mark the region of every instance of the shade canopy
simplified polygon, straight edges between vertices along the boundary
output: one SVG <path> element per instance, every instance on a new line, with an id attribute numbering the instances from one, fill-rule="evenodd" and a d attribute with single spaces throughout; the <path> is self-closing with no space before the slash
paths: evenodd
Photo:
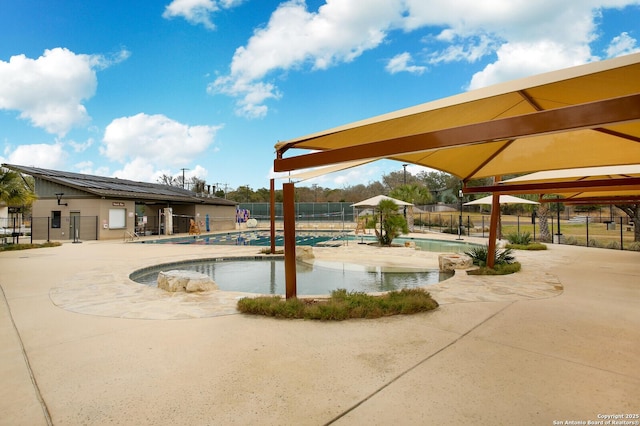
<path id="1" fill-rule="evenodd" d="M 499 203 L 502 204 L 540 204 L 540 203 L 533 201 L 521 198 L 508 195 L 499 195 Z M 487 196 L 470 202 L 464 203 L 464 205 L 491 205 L 493 197 L 491 196 Z"/>
<path id="2" fill-rule="evenodd" d="M 351 205 L 351 207 L 364 208 L 370 208 L 377 207 L 381 201 L 385 200 L 389 200 L 393 201 L 396 205 L 401 206 L 412 206 L 413 204 L 400 200 L 386 196 L 382 195 L 378 195 L 362 201 Z"/>
<path id="3" fill-rule="evenodd" d="M 629 165 L 567 169 L 532 173 L 500 182 L 496 186 L 501 191 L 509 193 L 522 193 L 531 192 L 528 188 L 533 187 L 537 193 L 553 193 L 562 197 L 564 203 L 601 204 L 612 203 L 618 204 L 629 203 L 640 203 L 640 164 Z M 559 189 L 563 185 L 568 185 L 568 189 Z M 542 189 L 546 187 L 550 189 Z"/>
<path id="4" fill-rule="evenodd" d="M 432 168 L 450 173 L 466 182 L 477 178 L 571 168 L 637 164 L 640 157 L 640 53 L 629 55 L 552 72 L 491 86 L 327 130 L 276 144 L 277 157 L 274 163 L 274 171 L 289 171 L 364 159 L 385 158 Z M 285 158 L 291 148 L 319 151 Z"/>

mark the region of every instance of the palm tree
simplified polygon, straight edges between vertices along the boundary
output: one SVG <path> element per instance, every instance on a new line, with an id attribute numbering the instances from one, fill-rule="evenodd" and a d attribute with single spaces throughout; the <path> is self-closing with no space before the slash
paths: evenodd
<path id="1" fill-rule="evenodd" d="M 426 186 L 418 184 L 405 184 L 396 188 L 390 192 L 390 196 L 393 198 L 399 199 L 406 202 L 414 204 L 429 204 L 432 200 L 432 194 Z M 414 215 L 413 206 L 405 207 L 405 217 L 407 221 L 409 230 L 413 230 L 414 226 Z"/>
<path id="2" fill-rule="evenodd" d="M 389 196 L 393 198 L 399 199 L 403 201 L 415 204 L 427 204 L 431 202 L 432 197 L 431 193 L 427 187 L 422 185 L 416 184 L 405 184 L 407 185 L 402 185 L 396 188 L 389 193 Z"/>
<path id="3" fill-rule="evenodd" d="M 19 173 L 11 170 L 4 169 L 0 169 L 0 201 L 10 206 L 23 206 L 30 205 L 36 199 L 36 195 Z"/>
<path id="4" fill-rule="evenodd" d="M 398 213 L 398 207 L 394 201 L 386 199 L 381 201 L 378 205 L 378 209 L 380 213 L 381 221 L 381 232 L 376 231 L 377 236 L 380 244 L 389 247 L 394 239 L 403 233 L 408 233 L 409 231 L 406 221 L 403 216 Z"/>

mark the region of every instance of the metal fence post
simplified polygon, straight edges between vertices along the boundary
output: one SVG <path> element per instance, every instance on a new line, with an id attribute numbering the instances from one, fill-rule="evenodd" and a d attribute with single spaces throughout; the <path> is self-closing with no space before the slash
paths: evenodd
<path id="1" fill-rule="evenodd" d="M 620 216 L 620 249 L 623 250 L 623 218 L 624 217 Z"/>

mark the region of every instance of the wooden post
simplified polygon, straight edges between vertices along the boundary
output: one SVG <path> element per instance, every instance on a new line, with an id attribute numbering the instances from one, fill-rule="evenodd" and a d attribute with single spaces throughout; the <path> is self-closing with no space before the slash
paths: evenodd
<path id="1" fill-rule="evenodd" d="M 275 238 L 276 234 L 275 229 L 275 179 L 272 178 L 270 181 L 270 250 L 271 254 L 275 254 Z"/>
<path id="2" fill-rule="evenodd" d="M 487 258 L 487 268 L 493 268 L 495 263 L 496 241 L 498 233 L 498 229 L 500 214 L 500 194 L 496 193 L 492 193 L 492 205 L 490 223 L 490 228 L 488 249 Z M 501 177 L 497 175 L 494 179 L 494 184 L 500 181 Z"/>
<path id="3" fill-rule="evenodd" d="M 295 188 L 293 183 L 283 183 L 283 205 L 284 227 L 284 250 L 286 299 L 297 298 L 296 267 L 296 247 L 295 224 Z"/>

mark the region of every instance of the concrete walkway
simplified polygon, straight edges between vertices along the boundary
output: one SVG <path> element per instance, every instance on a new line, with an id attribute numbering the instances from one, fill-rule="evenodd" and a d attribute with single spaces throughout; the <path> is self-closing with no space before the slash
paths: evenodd
<path id="1" fill-rule="evenodd" d="M 328 323 L 299 320 L 289 321 L 235 314 L 234 304 L 240 294 L 226 293 L 215 296 L 166 296 L 128 281 L 128 274 L 141 267 L 183 259 L 256 254 L 256 248 L 125 244 L 121 242 L 87 242 L 54 248 L 0 253 L 0 378 L 0 425 L 246 425 L 475 424 L 551 424 L 555 421 L 598 421 L 600 415 L 640 413 L 640 253 L 553 245 L 546 252 L 516 253 L 524 271 L 509 278 L 469 277 L 461 274 L 429 289 L 441 305 L 438 310 L 418 315 Z M 362 262 L 433 262 L 433 257 L 403 248 L 394 253 L 351 247 L 342 252 L 318 250 L 318 256 L 347 258 Z"/>

